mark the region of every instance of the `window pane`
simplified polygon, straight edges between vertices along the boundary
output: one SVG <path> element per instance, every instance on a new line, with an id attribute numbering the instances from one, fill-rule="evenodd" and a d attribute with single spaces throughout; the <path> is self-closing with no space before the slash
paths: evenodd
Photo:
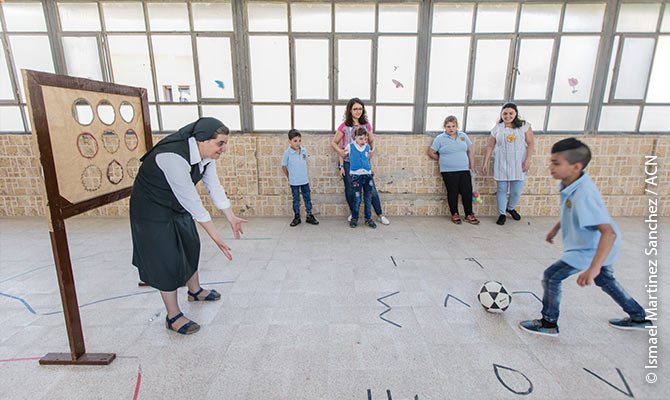
<path id="1" fill-rule="evenodd" d="M 157 82 L 160 94 L 160 101 L 173 101 L 178 102 L 197 101 L 197 96 L 195 89 L 195 77 L 194 73 L 191 40 L 190 36 L 152 36 L 154 58 Z"/>
<path id="2" fill-rule="evenodd" d="M 659 36 L 651 74 L 650 73 L 649 87 L 646 102 L 670 102 L 670 76 L 667 71 L 670 71 L 670 36 L 664 35 L 666 36 Z"/>
<path id="3" fill-rule="evenodd" d="M 202 117 L 213 117 L 218 119 L 222 122 L 232 131 L 240 131 L 241 127 L 240 118 L 240 111 L 238 105 L 202 105 Z"/>
<path id="4" fill-rule="evenodd" d="M 2 8 L 7 31 L 24 32 L 46 32 L 47 30 L 43 9 L 41 3 L 6 3 L 2 2 Z"/>
<path id="5" fill-rule="evenodd" d="M 295 39 L 296 52 L 295 57 L 296 63 L 295 67 L 296 87 L 296 98 L 301 99 L 329 99 L 329 39 Z"/>
<path id="6" fill-rule="evenodd" d="M 168 3 L 147 3 L 147 7 L 148 11 L 150 30 L 155 31 L 188 31 L 190 30 L 186 5 L 185 3 L 176 3 L 172 4 Z"/>
<path id="7" fill-rule="evenodd" d="M 193 18 L 194 30 L 199 31 L 233 31 L 233 21 L 231 4 L 228 2 L 224 3 L 191 3 Z"/>
<path id="8" fill-rule="evenodd" d="M 546 91 L 551 63 L 554 43 L 554 39 L 521 39 L 518 66 L 518 72 L 516 79 L 514 98 L 520 100 L 529 100 L 533 99 L 542 100 L 546 98 Z"/>
<path id="9" fill-rule="evenodd" d="M 127 85 L 146 88 L 148 92 L 148 97 L 149 101 L 154 101 L 154 94 L 147 40 L 146 36 L 108 36 L 108 42 L 112 67 L 114 78 L 114 82 Z M 158 130 L 158 125 L 156 121 L 154 129 Z"/>
<path id="10" fill-rule="evenodd" d="M 544 126 L 546 111 L 546 106 L 530 106 L 524 105 L 519 108 L 519 117 L 524 120 L 528 122 L 531 126 L 534 132 L 544 130 Z"/>
<path id="11" fill-rule="evenodd" d="M 662 23 L 660 28 L 660 32 L 670 32 L 670 3 L 666 3 L 663 15 Z"/>
<path id="12" fill-rule="evenodd" d="M 418 25 L 418 4 L 379 4 L 379 32 L 399 32 L 416 33 Z"/>
<path id="13" fill-rule="evenodd" d="M 338 40 L 338 99 L 348 99 L 354 97 L 358 97 L 364 100 L 370 99 L 370 94 L 371 48 L 371 40 Z"/>
<path id="14" fill-rule="evenodd" d="M 335 4 L 335 24 L 336 32 L 375 32 L 375 4 Z"/>
<path id="15" fill-rule="evenodd" d="M 503 100 L 507 73 L 510 39 L 499 40 L 478 40 L 477 43 L 472 99 L 475 100 Z"/>
<path id="16" fill-rule="evenodd" d="M 411 103 L 414 99 L 414 89 L 416 54 L 416 37 L 399 37 L 379 37 L 378 41 L 377 82 L 377 101 L 395 103 L 399 102 L 406 103 Z"/>
<path id="17" fill-rule="evenodd" d="M 145 31 L 145 24 L 142 4 L 138 2 L 136 3 L 105 3 L 102 4 L 106 30 L 109 31 Z"/>
<path id="18" fill-rule="evenodd" d="M 287 25 L 287 7 L 285 3 L 248 3 L 248 10 L 249 32 L 285 32 L 288 30 Z"/>
<path id="19" fill-rule="evenodd" d="M 235 98 L 235 93 L 231 57 L 231 51 L 230 38 L 225 37 L 221 38 L 215 37 L 196 37 L 201 87 L 201 94 L 203 98 Z"/>
<path id="20" fill-rule="evenodd" d="M 519 29 L 520 32 L 557 32 L 559 27 L 561 8 L 563 7 L 559 4 L 523 4 L 521 14 Z"/>
<path id="21" fill-rule="evenodd" d="M 5 56 L 4 43 L 0 40 L 0 100 L 14 100 L 14 95 L 11 84 L 11 80 L 6 58 Z"/>
<path id="22" fill-rule="evenodd" d="M 252 101 L 290 101 L 288 46 L 288 38 L 285 36 L 249 36 L 252 96 Z"/>
<path id="23" fill-rule="evenodd" d="M 155 105 L 150 105 L 149 107 L 150 121 L 152 132 L 159 131 L 160 127 L 158 121 L 157 110 L 157 106 Z"/>
<path id="24" fill-rule="evenodd" d="M 296 105 L 294 108 L 294 125 L 296 129 L 303 130 L 313 130 L 330 131 L 332 128 L 332 116 L 331 112 L 332 110 L 331 106 L 300 106 Z"/>
<path id="25" fill-rule="evenodd" d="M 293 3 L 291 6 L 291 28 L 293 32 L 331 32 L 331 4 L 305 3 Z"/>
<path id="26" fill-rule="evenodd" d="M 625 3 L 621 5 L 616 30 L 618 32 L 655 32 L 659 15 L 661 5 L 660 3 L 652 4 L 645 4 Z"/>
<path id="27" fill-rule="evenodd" d="M 615 98 L 620 99 L 643 99 L 644 97 L 655 42 L 653 38 L 630 38 L 625 38 L 622 55 L 620 61 L 617 85 L 615 93 Z"/>
<path id="28" fill-rule="evenodd" d="M 433 37 L 431 45 L 428 93 L 428 102 L 434 103 L 437 102 L 464 102 L 467 88 L 467 75 L 469 62 L 470 46 L 470 37 Z M 460 60 L 460 62 L 454 62 L 454 60 Z"/>
<path id="29" fill-rule="evenodd" d="M 376 109 L 375 131 L 392 131 L 411 132 L 413 123 L 413 107 L 405 106 L 378 106 Z"/>
<path id="30" fill-rule="evenodd" d="M 600 32 L 602 28 L 602 25 L 606 4 L 584 4 L 568 3 L 566 7 L 563 25 L 563 32 Z"/>
<path id="31" fill-rule="evenodd" d="M 163 130 L 168 131 L 177 130 L 184 126 L 193 122 L 198 119 L 198 109 L 196 105 L 164 105 L 160 106 L 162 122 L 163 122 Z"/>
<path id="32" fill-rule="evenodd" d="M 556 70 L 552 101 L 555 102 L 588 102 L 590 94 L 599 42 L 599 37 L 595 36 L 572 36 L 561 38 L 560 48 Z"/>
<path id="33" fill-rule="evenodd" d="M 25 132 L 19 106 L 8 107 L 4 106 L 0 106 L 0 132 Z"/>
<path id="34" fill-rule="evenodd" d="M 498 120 L 500 113 L 500 108 L 497 106 L 475 106 L 471 107 L 468 107 L 467 114 L 467 124 L 465 127 L 468 132 L 489 132 L 495 125 Z"/>
<path id="35" fill-rule="evenodd" d="M 254 122 L 254 131 L 260 131 L 264 130 L 271 131 L 286 131 L 291 128 L 290 117 L 290 106 L 253 106 Z"/>
<path id="36" fill-rule="evenodd" d="M 615 61 L 617 57 L 619 41 L 620 39 L 620 35 L 616 35 L 614 38 L 612 51 L 610 60 L 606 85 L 603 102 L 607 103 L 609 99 L 612 79 L 615 67 Z"/>
<path id="37" fill-rule="evenodd" d="M 640 127 L 640 132 L 666 132 L 670 131 L 670 107 L 666 106 L 645 106 L 643 112 Z"/>
<path id="38" fill-rule="evenodd" d="M 587 110 L 587 106 L 551 106 L 547 131 L 567 131 L 582 132 L 584 128 Z"/>
<path id="39" fill-rule="evenodd" d="M 464 107 L 427 107 L 426 126 L 426 131 L 431 132 L 442 132 L 444 129 L 443 125 L 444 119 L 448 116 L 453 115 L 457 117 L 459 129 L 463 129 L 464 125 L 463 117 Z"/>
<path id="40" fill-rule="evenodd" d="M 472 29 L 472 21 L 474 5 L 471 3 L 457 3 L 455 4 L 435 4 L 433 10 L 433 33 L 469 33 Z"/>
<path id="41" fill-rule="evenodd" d="M 9 39 L 15 66 L 18 75 L 18 82 L 20 87 L 21 99 L 23 102 L 25 99 L 25 94 L 23 84 L 23 80 L 21 76 L 21 69 L 30 69 L 40 71 L 53 73 L 55 72 L 52 60 L 51 50 L 49 40 L 46 35 L 32 36 L 10 36 Z"/>
<path id="42" fill-rule="evenodd" d="M 79 77 L 97 80 L 103 80 L 100 64 L 97 40 L 96 37 L 63 37 L 63 47 L 68 73 L 71 76 Z"/>
<path id="43" fill-rule="evenodd" d="M 640 106 L 602 106 L 598 130 L 602 132 L 628 132 L 635 131 Z"/>
<path id="44" fill-rule="evenodd" d="M 58 3 L 58 9 L 62 30 L 65 31 L 100 31 L 101 27 L 99 17 L 98 7 L 96 3 Z"/>
<path id="45" fill-rule="evenodd" d="M 514 32 L 515 28 L 516 20 L 517 4 L 503 3 L 495 4 L 479 3 L 476 20 L 476 32 Z"/>

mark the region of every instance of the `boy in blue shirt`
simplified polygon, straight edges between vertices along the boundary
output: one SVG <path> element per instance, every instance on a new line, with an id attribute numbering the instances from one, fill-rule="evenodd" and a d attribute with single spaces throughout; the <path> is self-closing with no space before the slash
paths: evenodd
<path id="1" fill-rule="evenodd" d="M 374 191 L 374 182 L 372 178 L 372 170 L 370 160 L 372 153 L 369 144 L 367 144 L 368 131 L 361 127 L 354 132 L 354 141 L 344 148 L 345 154 L 348 154 L 350 159 L 350 173 L 355 197 L 352 212 L 352 218 L 350 222 L 350 227 L 355 228 L 357 225 L 362 195 L 364 198 L 364 208 L 365 224 L 372 228 L 376 228 L 376 224 L 371 217 L 371 206 L 372 194 Z M 340 174 L 344 176 L 344 169 L 340 167 Z M 340 166 L 343 165 L 342 157 L 340 157 Z"/>
<path id="2" fill-rule="evenodd" d="M 544 271 L 543 284 L 544 289 L 542 319 L 522 321 L 519 328 L 531 333 L 552 336 L 558 335 L 559 331 L 557 323 L 561 296 L 561 282 L 572 275 L 578 273 L 577 284 L 582 287 L 594 283 L 606 293 L 629 314 L 628 318 L 608 320 L 611 326 L 621 329 L 644 329 L 652 324 L 646 317 L 645 311 L 625 290 L 614 278 L 612 265 L 619 257 L 620 233 L 606 209 L 600 193 L 584 170 L 592 157 L 588 146 L 573 137 L 556 142 L 552 148 L 550 171 L 553 178 L 560 180 L 561 221 L 547 234 L 546 240 L 551 243 L 561 227 L 564 251 L 562 258 Z"/>
<path id="3" fill-rule="evenodd" d="M 300 192 L 302 194 L 305 205 L 307 223 L 315 225 L 319 223 L 312 214 L 312 207 L 307 167 L 308 156 L 305 148 L 301 146 L 301 134 L 297 129 L 292 129 L 288 132 L 289 144 L 289 148 L 284 152 L 282 162 L 282 170 L 289 180 L 293 198 L 293 204 L 294 218 L 290 224 L 291 228 L 301 223 L 300 214 Z"/>

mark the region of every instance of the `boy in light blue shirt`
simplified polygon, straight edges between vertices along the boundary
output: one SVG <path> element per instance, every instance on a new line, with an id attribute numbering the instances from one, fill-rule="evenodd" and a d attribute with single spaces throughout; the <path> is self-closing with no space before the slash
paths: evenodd
<path id="1" fill-rule="evenodd" d="M 629 314 L 628 318 L 609 320 L 609 324 L 615 328 L 631 330 L 636 329 L 643 330 L 653 323 L 646 319 L 646 311 L 625 290 L 614 277 L 612 265 L 619 257 L 620 232 L 606 209 L 600 193 L 584 170 L 592 157 L 588 146 L 573 137 L 556 142 L 552 148 L 550 171 L 553 178 L 561 180 L 560 187 L 561 214 L 559 223 L 548 233 L 546 240 L 551 243 L 561 227 L 564 251 L 562 258 L 544 271 L 543 284 L 544 289 L 542 319 L 522 321 L 519 327 L 527 332 L 555 337 L 559 332 L 557 322 L 559 315 L 562 281 L 574 274 L 579 273 L 577 284 L 582 287 L 594 283 L 606 293 Z"/>
<path id="2" fill-rule="evenodd" d="M 297 129 L 292 129 L 288 132 L 289 144 L 289 148 L 284 152 L 282 162 L 282 170 L 289 180 L 293 198 L 293 204 L 294 218 L 290 224 L 291 228 L 301 223 L 300 214 L 300 194 L 301 192 L 305 204 L 306 218 L 307 223 L 315 225 L 319 223 L 313 215 L 307 167 L 308 156 L 305 148 L 301 146 L 301 134 Z"/>

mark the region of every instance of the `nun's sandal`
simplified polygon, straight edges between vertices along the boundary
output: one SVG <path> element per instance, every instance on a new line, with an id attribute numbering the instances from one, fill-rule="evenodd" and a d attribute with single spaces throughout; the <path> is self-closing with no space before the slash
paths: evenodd
<path id="1" fill-rule="evenodd" d="M 201 328 L 198 324 L 190 320 L 185 324 L 178 329 L 174 329 L 172 326 L 179 318 L 183 316 L 183 313 L 180 312 L 179 314 L 172 318 L 168 318 L 166 315 L 166 327 L 167 329 L 178 333 L 184 335 L 189 335 L 197 332 Z"/>
<path id="2" fill-rule="evenodd" d="M 202 293 L 204 289 L 202 287 L 195 293 L 193 293 L 189 291 L 187 291 L 188 296 L 188 300 L 189 302 L 200 301 L 218 301 L 221 297 L 220 293 L 213 289 L 211 289 L 209 294 L 204 298 L 199 298 L 200 293 Z"/>

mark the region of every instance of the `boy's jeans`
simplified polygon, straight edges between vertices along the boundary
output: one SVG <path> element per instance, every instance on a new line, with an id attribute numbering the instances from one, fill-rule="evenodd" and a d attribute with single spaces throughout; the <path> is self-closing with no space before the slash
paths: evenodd
<path id="1" fill-rule="evenodd" d="M 300 191 L 302 194 L 305 205 L 306 214 L 311 216 L 312 210 L 312 206 L 310 194 L 310 190 L 309 183 L 302 185 L 291 185 L 291 189 L 293 198 L 293 209 L 295 217 L 300 217 Z"/>
<path id="2" fill-rule="evenodd" d="M 544 287 L 542 317 L 549 322 L 557 322 L 559 315 L 559 309 L 561 297 L 561 285 L 563 280 L 574 274 L 583 272 L 581 270 L 573 267 L 560 260 L 555 263 L 545 270 L 542 283 Z M 616 280 L 613 275 L 613 271 L 611 265 L 602 267 L 598 276 L 594 279 L 594 283 L 606 293 L 634 320 L 644 320 L 646 315 L 645 311 L 625 290 Z"/>
<path id="3" fill-rule="evenodd" d="M 374 190 L 374 182 L 372 179 L 371 175 L 351 175 L 354 192 L 354 206 L 352 210 L 352 219 L 358 219 L 359 215 L 359 210 L 361 202 L 361 191 L 363 192 L 364 202 L 364 215 L 366 221 L 371 219 L 371 206 L 372 194 Z"/>
<path id="4" fill-rule="evenodd" d="M 352 177 L 349 172 L 350 172 L 350 161 L 344 161 L 344 165 L 345 175 L 343 178 L 347 203 L 350 209 L 350 211 L 353 210 L 354 198 L 354 192 L 352 182 Z M 381 215 L 383 214 L 380 199 L 375 186 L 372 194 L 372 205 L 376 214 Z"/>

